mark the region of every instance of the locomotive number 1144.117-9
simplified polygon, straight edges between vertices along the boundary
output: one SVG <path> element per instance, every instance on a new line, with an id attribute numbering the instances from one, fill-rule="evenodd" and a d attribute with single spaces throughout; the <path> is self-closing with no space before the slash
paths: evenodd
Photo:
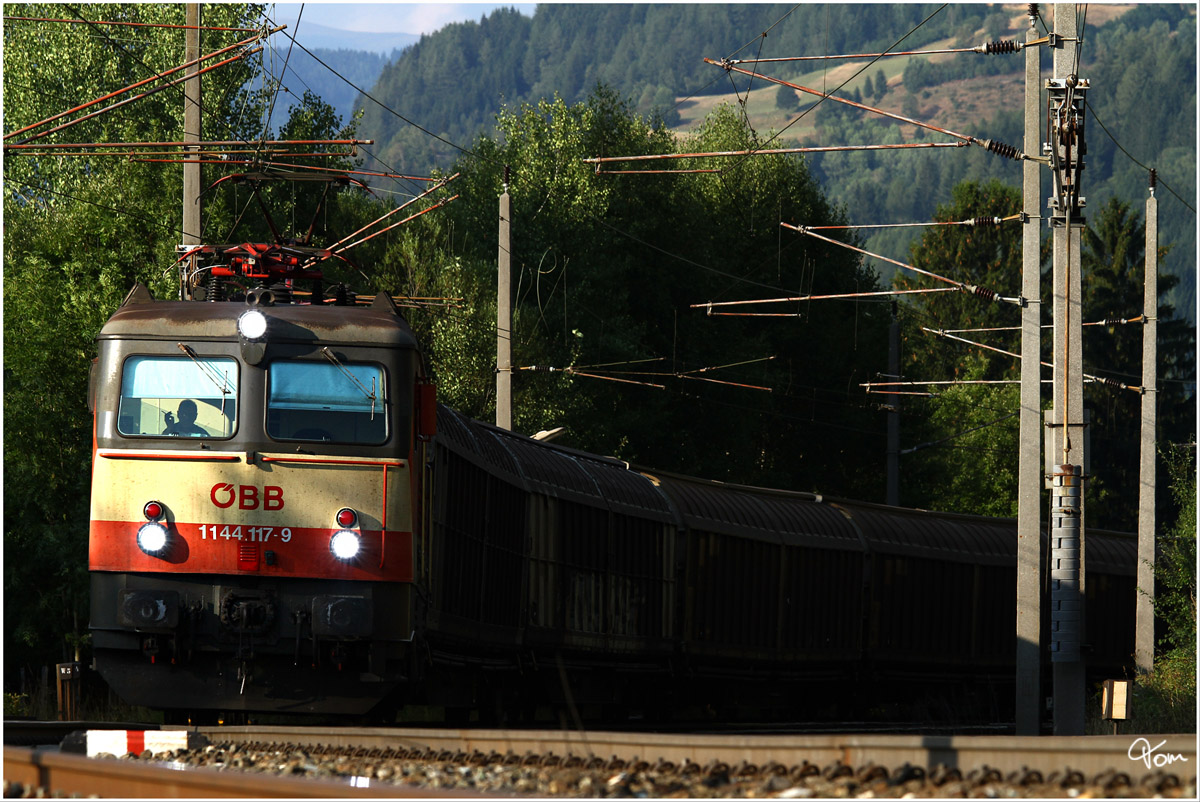
<path id="1" fill-rule="evenodd" d="M 251 542 L 269 542 L 273 538 L 285 543 L 290 542 L 292 535 L 291 529 L 287 527 L 280 528 L 265 526 L 258 526 L 244 527 L 240 525 L 223 525 L 215 524 L 211 525 L 201 524 L 199 528 L 202 540 L 223 538 L 228 539 L 247 540 Z"/>

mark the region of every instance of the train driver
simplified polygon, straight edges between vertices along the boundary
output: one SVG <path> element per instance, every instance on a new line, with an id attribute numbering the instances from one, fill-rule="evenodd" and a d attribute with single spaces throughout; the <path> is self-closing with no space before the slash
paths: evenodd
<path id="1" fill-rule="evenodd" d="M 209 432 L 195 423 L 198 412 L 196 404 L 192 399 L 183 399 L 178 406 L 178 422 L 170 412 L 166 413 L 167 426 L 162 434 L 181 436 L 197 436 L 206 437 L 211 436 Z"/>

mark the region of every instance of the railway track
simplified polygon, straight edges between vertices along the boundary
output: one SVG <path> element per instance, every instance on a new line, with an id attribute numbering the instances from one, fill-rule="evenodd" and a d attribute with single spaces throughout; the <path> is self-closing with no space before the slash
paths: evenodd
<path id="1" fill-rule="evenodd" d="M 1085 738 L 978 736 L 788 735 L 696 735 L 596 732 L 368 728 L 342 729 L 247 726 L 191 729 L 205 747 L 131 760 L 97 759 L 53 751 L 5 747 L 5 796 L 18 796 L 38 790 L 67 794 L 169 798 L 405 796 L 538 794 L 555 796 L 672 795 L 699 796 L 950 796 L 981 793 L 1011 796 L 1196 796 L 1195 736 L 1106 736 Z"/>

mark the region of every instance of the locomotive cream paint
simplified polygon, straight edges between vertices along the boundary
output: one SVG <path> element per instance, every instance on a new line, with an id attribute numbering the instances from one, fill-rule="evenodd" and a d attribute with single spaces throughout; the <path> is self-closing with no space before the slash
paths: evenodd
<path id="1" fill-rule="evenodd" d="M 408 467 L 405 461 L 381 459 L 298 458 L 294 453 L 262 452 L 252 455 L 242 452 L 216 455 L 201 451 L 132 451 L 128 449 L 97 449 L 93 488 L 107 488 L 106 492 L 93 492 L 89 563 L 92 571 L 159 571 L 164 562 L 191 573 L 341 578 L 355 580 L 412 581 L 412 546 Z M 151 500 L 164 504 L 168 529 L 176 545 L 172 554 L 146 555 L 136 544 L 137 530 L 147 521 L 141 510 Z M 327 543 L 339 528 L 334 517 L 341 508 L 353 508 L 359 515 L 363 555 L 351 563 L 334 558 Z"/>
<path id="2" fill-rule="evenodd" d="M 414 427 L 422 364 L 410 331 L 386 295 L 372 307 L 261 306 L 267 326 L 255 348 L 236 328 L 246 303 L 156 302 L 139 286 L 101 330 L 92 386 L 95 426 L 89 553 L 93 600 L 91 621 L 98 670 L 120 695 L 137 703 L 168 709 L 363 713 L 408 673 L 414 550 L 414 492 L 421 484 L 411 467 L 425 448 Z M 163 544 L 138 537 L 145 526 L 162 535 Z M 334 538 L 341 533 L 353 552 L 335 553 Z"/>

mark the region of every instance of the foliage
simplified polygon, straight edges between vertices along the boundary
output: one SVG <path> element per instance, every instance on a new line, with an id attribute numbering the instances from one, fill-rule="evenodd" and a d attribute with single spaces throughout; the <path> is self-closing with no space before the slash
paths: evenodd
<path id="1" fill-rule="evenodd" d="M 776 107 L 785 111 L 796 111 L 800 106 L 799 99 L 796 90 L 780 84 L 776 94 Z"/>
<path id="2" fill-rule="evenodd" d="M 936 293 L 909 297 L 903 308 L 903 372 L 909 380 L 1018 380 L 1020 360 L 996 351 L 951 342 L 924 330 L 997 329 L 956 335 L 1012 354 L 1020 350 L 1019 332 L 1002 330 L 1020 324 L 1017 310 L 1009 304 L 986 303 L 967 293 Z M 1091 382 L 1084 387 L 1085 404 L 1091 411 L 1092 476 L 1088 486 L 1088 520 L 1099 527 L 1130 530 L 1136 526 L 1141 395 Z M 947 510 L 1015 509 L 1015 477 L 999 464 L 978 471 L 988 461 L 980 456 L 1008 448 L 1014 466 L 1016 420 L 1008 419 L 992 431 L 993 442 L 969 443 L 969 439 L 949 441 L 945 448 L 911 456 L 905 464 L 905 502 Z M 1084 275 L 1083 321 L 1138 317 L 1143 293 L 1145 229 L 1140 217 L 1114 198 L 1095 214 L 1083 232 L 1081 261 Z M 992 227 L 944 226 L 928 228 L 912 250 L 911 265 L 949 279 L 986 287 L 1008 297 L 1020 295 L 1022 258 L 1019 222 Z M 1191 396 L 1181 380 L 1194 374 L 1194 330 L 1176 317 L 1170 304 L 1160 302 L 1157 312 L 1160 386 L 1158 394 L 1159 441 L 1179 442 L 1196 431 Z M 936 401 L 907 404 L 905 442 L 937 443 L 1015 410 L 1020 393 L 963 386 L 938 396 Z M 1135 385 L 1140 383 L 1142 326 L 1089 326 L 1084 329 L 1085 372 Z M 954 187 L 951 204 L 939 207 L 933 219 L 944 222 L 1010 216 L 1020 209 L 1019 193 L 999 181 L 965 183 Z M 898 289 L 933 288 L 946 284 L 905 271 L 895 279 Z M 961 470 L 990 482 L 987 492 L 973 492 L 955 485 Z M 1048 297 L 1048 242 L 1043 242 L 1043 298 Z M 1164 274 L 1159 283 L 1160 299 L 1169 293 L 1176 279 Z M 1164 482 L 1160 510 L 1172 508 Z M 963 459 L 965 447 L 979 449 L 971 460 Z M 1047 339 L 1043 339 L 1043 359 L 1051 359 Z M 967 409 L 968 399 L 975 399 L 976 410 Z M 1160 263 L 1170 249 L 1162 247 Z"/>
<path id="3" fill-rule="evenodd" d="M 1105 527 L 1131 530 L 1136 527 L 1137 492 L 1140 463 L 1140 430 L 1142 395 L 1092 382 L 1084 387 L 1085 406 L 1092 411 L 1091 437 L 1093 478 L 1088 487 L 1088 515 Z M 1139 317 L 1144 293 L 1145 224 L 1141 216 L 1119 199 L 1111 199 L 1090 218 L 1083 234 L 1081 261 L 1086 281 L 1084 285 L 1083 314 L 1085 322 Z M 1158 419 L 1158 442 L 1181 442 L 1195 435 L 1194 396 L 1181 381 L 1195 374 L 1195 330 L 1177 317 L 1172 306 L 1166 301 L 1178 279 L 1165 271 L 1171 247 L 1159 245 L 1159 294 L 1157 334 L 1159 388 L 1155 397 Z M 1144 329 L 1139 325 L 1085 326 L 1083 338 L 1084 372 L 1140 386 Z M 1160 483 L 1159 510 L 1170 511 L 1175 505 L 1166 482 Z"/>
<path id="4" fill-rule="evenodd" d="M 949 387 L 923 406 L 928 412 L 928 418 L 916 422 L 911 415 L 906 420 L 919 437 L 935 437 L 904 448 L 901 501 L 903 505 L 999 517 L 1015 517 L 1017 513 L 1017 454 L 1019 450 L 1019 422 L 1016 415 L 1020 394 L 1018 385 L 963 386 Z M 983 375 L 984 362 L 977 354 L 962 358 L 963 378 Z M 913 435 L 905 433 L 905 442 Z"/>
<path id="5" fill-rule="evenodd" d="M 1175 243 L 1174 271 L 1183 280 L 1164 299 L 1194 322 L 1196 243 L 1196 213 L 1177 200 L 1176 194 L 1196 205 L 1196 18 L 1194 5 L 1137 5 L 1133 11 L 1094 31 L 1084 64 L 1093 86 L 1088 99 L 1088 196 L 1091 207 L 1100 209 L 1112 198 L 1145 198 L 1148 179 L 1146 167 L 1153 167 L 1175 194 L 1159 183 L 1160 241 Z M 1114 143 L 1109 133 L 1120 141 L 1121 148 L 1137 157 L 1145 168 L 1131 161 Z M 1147 103 L 1144 98 L 1167 99 L 1171 101 Z"/>
<path id="6" fill-rule="evenodd" d="M 703 95 L 724 92 L 742 99 L 754 82 L 746 76 L 719 73 L 701 57 L 755 57 L 879 51 L 892 46 L 905 34 L 904 49 L 917 49 L 951 38 L 955 47 L 973 46 L 998 34 L 1012 13 L 996 5 L 957 4 L 943 7 L 909 4 L 828 5 L 648 4 L 610 5 L 542 4 L 531 19 L 503 9 L 475 22 L 449 26 L 404 52 L 383 71 L 372 95 L 446 141 L 435 139 L 374 104 L 367 105 L 361 131 L 378 141 L 385 162 L 418 170 L 443 166 L 459 152 L 450 144 L 470 141 L 481 132 L 494 136 L 493 111 L 557 94 L 570 104 L 582 100 L 598 81 L 637 101 L 638 111 L 661 110 L 671 126 L 676 110 Z M 1195 14 L 1192 5 L 1139 5 L 1101 26 L 1082 17 L 1086 37 L 1080 74 L 1090 78 L 1086 193 L 1094 209 L 1113 197 L 1144 197 L 1147 174 L 1115 145 L 1105 128 L 1184 199 L 1195 198 Z M 830 153 L 811 157 L 810 170 L 830 195 L 846 205 L 855 221 L 894 222 L 928 220 L 940 201 L 936 188 L 996 178 L 1015 186 L 1022 179 L 1011 162 L 974 147 L 961 150 L 874 155 Z M 948 82 L 1021 73 L 1020 56 L 967 54 L 933 62 L 914 57 L 898 80 L 903 92 L 890 92 L 881 66 L 864 93 L 887 108 L 917 119 L 931 106 L 918 101 L 921 90 L 936 91 Z M 1174 242 L 1180 256 L 1173 269 L 1183 280 L 1166 299 L 1191 319 L 1195 305 L 1194 259 L 1196 251 L 1195 214 L 1161 186 L 1163 240 Z M 801 143 L 789 132 L 773 146 L 896 143 L 900 127 L 887 120 L 821 105 L 819 140 Z M 964 133 L 1019 145 L 1022 133 L 1018 99 L 1010 97 L 994 106 L 986 99 Z M 873 233 L 869 249 L 893 256 L 906 252 L 914 237 L 905 228 Z M 757 41 L 736 31 L 761 31 L 770 26 L 770 36 Z M 1020 38 L 1020 32 L 1006 31 L 1005 38 Z"/>
<path id="7" fill-rule="evenodd" d="M 904 402 L 901 504 L 942 510 L 997 515 L 1013 515 L 1016 511 L 1017 406 L 1020 394 L 1016 385 L 933 385 L 934 398 Z M 905 380 L 976 382 L 1019 379 L 1019 361 L 995 352 L 944 339 L 933 333 L 947 330 L 993 328 L 1019 324 L 1019 313 L 1014 306 L 990 303 L 970 293 L 941 291 L 907 296 L 901 308 L 901 371 Z M 913 271 L 900 271 L 894 282 L 898 289 L 942 289 L 954 286 L 946 280 L 981 286 L 1010 297 L 1019 295 L 1022 260 L 1020 225 L 1012 222 L 982 227 L 951 225 L 928 227 L 912 248 L 909 263 L 916 269 L 945 278 L 941 280 Z M 977 217 L 1005 218 L 1020 209 L 1020 194 L 996 180 L 980 184 L 967 182 L 954 187 L 950 204 L 939 205 L 933 220 L 950 224 Z M 983 332 L 956 336 L 1012 351 L 1015 337 Z"/>
<path id="8" fill-rule="evenodd" d="M 822 487 L 857 496 L 877 492 L 878 472 L 856 459 L 829 471 L 822 451 L 839 452 L 880 437 L 878 416 L 849 394 L 846 386 L 881 359 L 884 316 L 879 305 L 806 308 L 797 322 L 745 323 L 736 318 L 709 318 L 688 305 L 710 299 L 795 294 L 782 286 L 831 292 L 873 288 L 875 279 L 848 252 L 789 241 L 781 252 L 780 220 L 828 221 L 839 220 L 796 159 L 745 159 L 720 175 L 640 176 L 599 174 L 582 159 L 596 155 L 746 149 L 760 143 L 734 110 L 724 106 L 686 141 L 678 141 L 658 121 L 641 117 L 630 102 L 599 86 L 585 102 L 572 105 L 559 98 L 503 111 L 497 121 L 503 139 L 480 138 L 454 168 L 463 175 L 453 186 L 462 196 L 426 232 L 398 246 L 379 283 L 465 298 L 461 310 L 431 317 L 413 312 L 414 327 L 430 336 L 428 342 L 444 400 L 483 420 L 492 416 L 492 364 L 479 356 L 494 352 L 495 223 L 504 165 L 511 167 L 510 193 L 513 211 L 514 359 L 519 366 L 554 367 L 555 373 L 519 371 L 515 378 L 515 427 L 527 432 L 566 424 L 571 445 L 662 468 L 786 487 Z M 773 387 L 771 394 L 676 375 L 775 355 L 776 361 L 707 374 L 716 380 Z M 563 371 L 568 368 L 627 379 L 631 385 Z"/>
<path id="9" fill-rule="evenodd" d="M 812 52 L 811 28 L 820 26 L 823 48 L 844 53 L 851 47 L 892 45 L 897 31 L 909 31 L 937 6 L 898 4 L 875 6 L 869 15 L 844 5 L 636 4 L 542 4 L 531 19 L 511 9 L 498 9 L 480 20 L 449 25 L 406 50 L 385 68 L 371 94 L 393 109 L 458 143 L 489 130 L 493 111 L 503 103 L 513 107 L 558 95 L 567 103 L 583 101 L 600 82 L 631 98 L 655 98 L 651 103 L 637 103 L 643 114 L 656 107 L 668 121 L 676 98 L 728 88 L 730 81 L 700 59 L 729 55 L 731 31 L 762 30 L 765 20 L 789 19 L 789 24 L 772 29 L 770 43 L 784 52 Z M 367 105 L 362 128 L 383 144 L 382 159 L 415 170 L 443 164 L 457 155 L 452 147 L 427 136 L 371 103 Z M 934 24 L 907 40 L 915 46 L 936 37 Z M 976 13 L 968 8 L 953 12 L 959 16 Z M 744 91 L 747 80 L 743 76 L 736 85 Z"/>
<path id="10" fill-rule="evenodd" d="M 717 173 L 663 176 L 605 175 L 583 161 L 587 157 L 787 146 L 790 142 L 755 132 L 740 112 L 722 105 L 691 132 L 672 134 L 680 99 L 749 85 L 700 62 L 699 55 L 730 55 L 730 36 L 786 18 L 768 41 L 782 52 L 812 53 L 817 29 L 823 53 L 884 49 L 932 12 L 936 6 L 547 5 L 530 19 L 507 9 L 424 38 L 387 67 L 372 94 L 437 137 L 369 103 L 358 128 L 378 141 L 387 166 L 423 172 L 454 160 L 456 202 L 354 250 L 357 267 L 333 267 L 334 280 L 368 279 L 373 290 L 456 300 L 450 309 L 418 308 L 409 313 L 446 403 L 483 420 L 494 410 L 495 229 L 504 166 L 512 171 L 515 360 L 558 370 L 515 376 L 517 430 L 568 426 L 569 444 L 656 467 L 733 481 L 881 499 L 884 420 L 858 388 L 885 364 L 887 305 L 864 300 L 764 306 L 793 318 L 710 317 L 691 305 L 723 300 L 878 290 L 880 277 L 852 253 L 782 229 L 780 222 L 810 225 L 1006 216 L 1018 208 L 1013 164 L 972 146 L 937 156 L 928 151 L 676 162 Z M 94 333 L 135 280 L 168 297 L 178 226 L 179 171 L 161 165 L 5 155 L 5 594 L 31 601 L 4 607 L 6 668 L 56 661 L 86 643 L 86 504 L 90 417 L 83 402 Z M 1184 197 L 1194 196 L 1195 20 L 1186 8 L 1141 6 L 1090 34 L 1083 61 L 1094 82 L 1088 109 L 1134 152 L 1151 157 Z M 959 387 L 905 407 L 905 444 L 935 444 L 905 456 L 904 504 L 995 514 L 1011 513 L 1015 440 L 1015 387 Z M 65 27 L 5 21 L 4 116 L 9 131 L 178 63 L 178 32 L 70 34 Z M 1085 241 L 1089 319 L 1122 313 L 1121 301 L 1140 298 L 1140 220 L 1116 198 L 1144 195 L 1145 177 L 1092 125 L 1087 176 L 1092 213 Z M 1195 430 L 1191 401 L 1179 380 L 1194 377 L 1194 329 L 1173 319 L 1171 305 L 1189 311 L 1194 292 L 1195 221 L 1178 202 L 1163 200 L 1163 241 L 1170 241 L 1178 285 L 1161 277 L 1162 437 L 1179 442 Z M 916 330 L 1010 323 L 1003 307 L 941 293 L 904 304 L 906 373 L 909 378 L 1007 378 L 1016 372 L 1002 356 L 951 349 Z M 1017 226 L 930 229 L 911 250 L 913 264 L 1014 295 L 1020 262 Z M 316 216 L 318 185 L 296 182 L 262 191 L 283 234 L 327 245 L 392 207 L 357 191 L 336 191 Z M 205 76 L 205 136 L 251 141 L 263 134 L 272 87 L 254 61 Z M 1100 479 L 1093 509 L 1107 526 L 1125 526 L 1130 488 L 1130 395 L 1096 399 L 1098 449 L 1110 471 Z M 69 130 L 71 141 L 149 141 L 179 138 L 182 102 L 170 89 Z M 915 135 L 840 104 L 822 104 L 816 115 L 820 144 L 897 144 Z M 206 196 L 206 241 L 267 238 L 246 190 L 229 184 Z M 904 43 L 912 48 L 1002 24 L 988 6 L 949 6 Z M 282 136 L 331 137 L 355 132 L 317 93 L 305 93 L 280 129 Z M 1089 331 L 1088 353 L 1119 373 L 1138 363 L 1138 329 Z M 133 4 L 80 7 L 85 18 L 180 23 L 182 6 Z M 1019 143 L 1021 117 L 1001 108 L 970 132 Z M 254 25 L 253 6 L 206 5 L 207 24 Z M 887 231 L 851 242 L 891 256 L 908 251 L 909 234 Z M 918 84 L 968 75 L 932 64 L 928 76 L 905 76 L 904 102 L 919 110 Z M 865 95 L 900 102 L 879 68 Z M 969 75 L 994 74 L 1004 59 L 974 59 Z M 23 6 L 27 16 L 62 16 L 60 6 Z M 206 31 L 204 52 L 232 41 Z M 949 202 L 925 188 L 955 186 Z M 205 167 L 206 185 L 225 172 Z M 589 371 L 634 384 L 582 376 Z"/>
<path id="11" fill-rule="evenodd" d="M 1196 621 L 1197 558 L 1196 537 L 1196 446 L 1193 442 L 1172 446 L 1164 451 L 1171 488 L 1180 511 L 1176 524 L 1159 535 L 1160 549 L 1155 568 L 1157 583 L 1154 605 L 1156 617 L 1162 621 L 1165 632 L 1155 656 L 1153 672 L 1138 679 L 1143 691 L 1139 696 L 1133 713 L 1138 719 L 1154 721 L 1161 732 L 1195 732 L 1197 648 Z"/>
<path id="12" fill-rule="evenodd" d="M 344 120 L 350 120 L 369 103 L 354 86 L 368 90 L 374 85 L 386 64 L 399 58 L 401 50 L 394 50 L 389 57 L 377 52 L 350 49 L 308 48 L 309 53 L 297 46 L 290 47 L 290 56 L 286 56 L 290 42 L 276 43 L 288 60 L 289 77 L 285 84 L 291 84 L 295 76 L 299 77 L 300 86 L 332 107 L 335 113 Z M 293 33 L 303 42 L 304 23 Z M 294 100 L 302 102 L 302 97 L 293 95 Z"/>

